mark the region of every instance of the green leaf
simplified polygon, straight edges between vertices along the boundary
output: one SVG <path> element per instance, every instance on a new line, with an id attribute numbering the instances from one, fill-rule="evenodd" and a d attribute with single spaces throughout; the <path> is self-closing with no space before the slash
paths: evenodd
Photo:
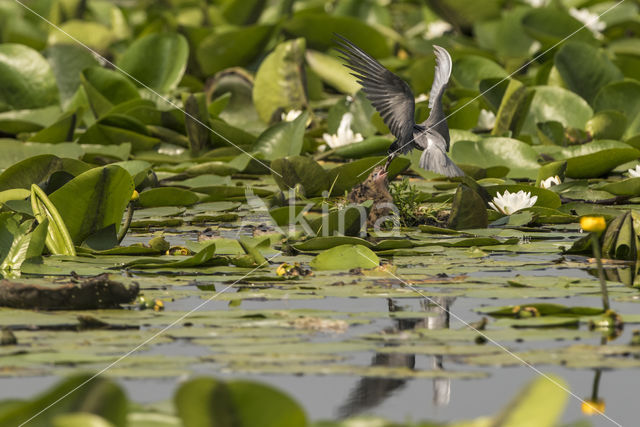
<path id="1" fill-rule="evenodd" d="M 488 217 L 486 207 L 486 203 L 478 193 L 468 186 L 464 184 L 460 184 L 457 189 L 453 199 L 450 218 L 449 217 L 448 227 L 455 230 L 478 228 L 486 228 L 488 224 Z"/>
<path id="2" fill-rule="evenodd" d="M 596 95 L 601 88 L 609 83 L 622 79 L 623 76 L 619 69 L 610 61 L 605 53 L 589 44 L 574 41 L 570 41 L 562 45 L 562 46 L 555 55 L 554 62 L 563 80 L 569 89 L 583 97 L 587 102 L 592 103 Z"/>
<path id="3" fill-rule="evenodd" d="M 59 415 L 53 419 L 52 427 L 113 427 L 114 425 L 105 419 L 97 415 L 82 413 L 71 413 L 69 414 Z"/>
<path id="4" fill-rule="evenodd" d="M 81 85 L 81 71 L 87 68 L 94 67 L 99 65 L 95 57 L 85 47 L 75 44 L 59 44 L 48 47 L 43 53 L 51 65 L 51 68 L 56 79 L 61 101 L 64 107 L 71 100 L 78 89 Z"/>
<path id="5" fill-rule="evenodd" d="M 311 197 L 320 195 L 323 191 L 328 190 L 331 184 L 328 174 L 319 164 L 309 157 L 297 156 L 277 159 L 271 163 L 271 167 L 274 172 L 273 177 L 280 189 L 284 191 L 287 191 L 296 187 L 299 183 L 306 197 Z"/>
<path id="6" fill-rule="evenodd" d="M 615 110 L 625 114 L 628 126 L 623 136 L 626 138 L 631 137 L 640 133 L 640 82 L 633 80 L 626 80 L 624 81 L 611 83 L 601 89 L 598 93 L 594 101 L 594 109 L 599 112 L 605 110 Z"/>
<path id="7" fill-rule="evenodd" d="M 580 178 L 599 177 L 611 171 L 617 166 L 636 159 L 640 157 L 640 151 L 633 148 L 620 147 L 620 148 L 603 149 L 593 153 L 574 157 L 567 159 L 567 167 L 566 176 L 573 178 Z M 597 144 L 605 141 L 596 141 L 584 145 Z"/>
<path id="8" fill-rule="evenodd" d="M 37 233 L 29 231 L 33 223 L 32 219 L 21 224 L 18 220 L 19 218 L 10 213 L 1 213 L 0 218 L 0 273 L 6 276 L 19 276 L 21 267 L 24 261 L 32 256 L 39 256 L 44 246 L 43 229 L 46 234 L 47 220 L 45 219 L 43 223 L 44 228 L 40 228 Z"/>
<path id="9" fill-rule="evenodd" d="M 497 113 L 494 127 L 491 134 L 495 136 L 503 135 L 510 130 L 516 131 L 518 112 L 526 106 L 527 94 L 526 86 L 517 80 L 510 79 L 509 83 L 503 96 Z"/>
<path id="10" fill-rule="evenodd" d="M 250 427 L 259 425 L 266 427 L 307 427 L 306 415 L 296 402 L 288 396 L 269 386 L 254 382 L 240 380 L 225 382 L 207 378 L 196 378 L 181 385 L 174 398 L 178 414 L 184 423 L 185 427 L 227 427 L 232 425 L 238 427 Z"/>
<path id="11" fill-rule="evenodd" d="M 369 269 L 377 267 L 381 261 L 377 255 L 370 249 L 362 245 L 344 244 L 324 251 L 317 255 L 309 264 L 313 269 L 320 270 L 349 270 L 355 268 L 360 268 Z"/>
<path id="12" fill-rule="evenodd" d="M 30 189 L 32 184 L 40 184 L 50 176 L 54 172 L 62 168 L 63 162 L 59 157 L 49 154 L 44 154 L 25 159 L 16 163 L 4 170 L 0 176 L 0 191 L 19 188 Z"/>
<path id="13" fill-rule="evenodd" d="M 492 60 L 479 56 L 467 55 L 455 61 L 453 65 L 452 73 L 452 77 L 457 84 L 467 89 L 475 90 L 479 90 L 479 84 L 481 80 L 492 78 L 504 78 L 509 75 L 502 67 Z"/>
<path id="14" fill-rule="evenodd" d="M 189 52 L 189 46 L 183 35 L 175 33 L 159 33 L 157 34 L 149 34 L 134 41 L 117 61 L 117 65 L 133 77 L 137 84 L 146 86 L 161 93 L 166 93 L 175 88 L 180 81 L 186 69 Z"/>
<path id="15" fill-rule="evenodd" d="M 281 110 L 302 109 L 307 103 L 304 85 L 304 78 L 302 73 L 305 48 L 305 39 L 295 39 L 281 43 L 263 60 L 256 74 L 253 92 L 253 99 L 255 107 L 260 117 L 264 122 L 269 123 L 275 118 L 274 114 Z"/>
<path id="16" fill-rule="evenodd" d="M 226 258 L 215 257 L 215 243 L 211 243 L 194 255 L 190 257 L 183 257 L 179 260 L 163 258 L 164 257 L 152 258 L 139 258 L 122 265 L 123 268 L 143 269 L 160 268 L 168 268 L 173 269 L 198 267 L 207 263 L 213 260 L 217 263 L 221 261 L 220 263 L 226 265 L 227 263 Z"/>
<path id="17" fill-rule="evenodd" d="M 54 76 L 49 64 L 42 55 L 33 49 L 23 45 L 6 43 L 0 45 L 0 74 L 2 78 L 0 82 L 0 111 L 5 111 L 11 109 L 24 109 L 39 108 L 58 103 L 58 90 Z"/>
<path id="18" fill-rule="evenodd" d="M 560 42 L 566 38 L 571 37 L 573 41 L 580 41 L 588 43 L 595 44 L 595 40 L 590 30 L 583 26 L 583 23 L 574 18 L 561 8 L 544 7 L 542 8 L 535 8 L 523 17 L 522 22 L 526 32 L 532 37 L 540 42 L 544 48 L 548 48 Z"/>
<path id="19" fill-rule="evenodd" d="M 104 167 L 92 169 L 77 176 L 50 195 L 51 202 L 55 205 L 68 229 L 69 234 L 73 242 L 79 244 L 92 234 L 112 224 L 119 230 L 124 211 L 133 193 L 134 187 L 132 179 L 128 172 L 119 166 L 110 165 Z"/>
<path id="20" fill-rule="evenodd" d="M 495 166 L 508 166 L 510 170 L 507 177 L 535 179 L 539 166 L 537 159 L 538 155 L 532 147 L 525 143 L 515 139 L 494 137 L 496 138 L 487 138 L 479 142 L 467 141 L 459 141 L 453 144 L 451 151 L 451 157 L 454 162 L 462 164 L 470 164 L 485 168 Z"/>
<path id="21" fill-rule="evenodd" d="M 303 252 L 316 252 L 342 245 L 360 245 L 371 249 L 374 245 L 364 239 L 358 237 L 342 236 L 323 236 L 321 237 L 315 237 L 293 245 L 296 250 Z"/>
<path id="22" fill-rule="evenodd" d="M 97 22 L 71 19 L 61 24 L 60 27 L 55 27 L 49 35 L 48 45 L 62 44 L 81 43 L 91 48 L 100 52 L 105 52 L 113 41 L 115 40 L 115 36 L 111 30 L 106 26 Z"/>
<path id="23" fill-rule="evenodd" d="M 197 94 L 193 94 L 183 97 L 185 112 L 185 127 L 189 142 L 190 151 L 192 156 L 196 156 L 210 146 L 210 136 L 209 113 L 206 104 L 205 94 L 201 93 Z"/>
<path id="24" fill-rule="evenodd" d="M 281 122 L 274 125 L 269 128 L 259 136 L 254 146 L 254 150 L 263 154 L 265 159 L 271 161 L 283 157 L 299 155 L 302 149 L 304 134 L 308 117 L 308 113 L 304 112 L 292 122 Z"/>
<path id="25" fill-rule="evenodd" d="M 340 157 L 348 159 L 357 159 L 370 156 L 378 156 L 384 154 L 386 154 L 392 142 L 391 140 L 385 137 L 376 136 L 372 136 L 361 141 L 336 148 L 333 154 Z"/>
<path id="26" fill-rule="evenodd" d="M 55 255 L 66 255 L 75 256 L 76 254 L 72 238 L 64 221 L 53 202 L 47 196 L 36 184 L 31 185 L 31 204 L 32 210 L 36 219 L 40 224 L 48 222 L 47 233 L 45 243 L 50 252 Z"/>
<path id="27" fill-rule="evenodd" d="M 480 47 L 491 50 L 496 51 L 498 56 L 502 58 L 526 58 L 531 50 L 534 43 L 533 39 L 527 35 L 522 24 L 522 19 L 530 10 L 530 8 L 515 5 L 510 9 L 503 9 L 501 18 L 491 20 L 477 20 L 477 17 L 473 17 L 472 22 L 474 26 L 474 35 Z"/>
<path id="28" fill-rule="evenodd" d="M 334 46 L 335 34 L 339 34 L 350 40 L 374 58 L 383 58 L 389 56 L 391 52 L 385 36 L 373 27 L 368 25 L 362 20 L 348 16 L 340 16 L 302 11 L 296 14 L 290 19 L 285 21 L 284 26 L 285 31 L 297 37 L 303 37 L 312 48 L 319 50 L 326 50 Z"/>
<path id="29" fill-rule="evenodd" d="M 327 84 L 341 92 L 347 94 L 354 94 L 361 88 L 355 77 L 351 75 L 349 71 L 340 60 L 332 56 L 319 52 L 307 49 L 305 57 L 310 68 Z"/>
<path id="30" fill-rule="evenodd" d="M 587 102 L 582 98 L 569 90 L 558 87 L 548 86 L 537 86 L 529 109 L 529 113 L 524 123 L 522 131 L 531 135 L 536 135 L 536 123 L 554 120 L 561 123 L 566 127 L 570 127 L 580 129 L 584 129 L 587 122 L 593 115 L 593 111 Z"/>
<path id="31" fill-rule="evenodd" d="M 260 54 L 271 37 L 273 29 L 273 25 L 254 25 L 256 26 L 243 27 L 219 33 L 215 32 L 203 39 L 198 46 L 196 52 L 196 56 L 203 72 L 208 75 L 212 75 L 221 70 L 235 66 L 246 66 Z"/>
<path id="32" fill-rule="evenodd" d="M 609 193 L 620 196 L 629 196 L 631 197 L 640 196 L 640 178 L 633 178 L 626 179 L 616 182 L 608 183 L 604 185 L 597 187 L 598 189 L 609 192 Z"/>
<path id="33" fill-rule="evenodd" d="M 38 427 L 51 426 L 57 416 L 71 412 L 80 412 L 98 415 L 116 427 L 125 427 L 127 423 L 127 410 L 128 404 L 126 396 L 120 387 L 110 380 L 100 377 L 92 378 L 88 375 L 76 375 L 60 382 L 52 388 L 39 395 L 33 400 L 0 407 L 0 426 L 18 425 L 28 422 L 35 414 L 39 415 L 28 423 Z M 73 392 L 82 386 L 82 393 Z"/>
<path id="34" fill-rule="evenodd" d="M 0 158 L 0 169 L 7 168 L 23 160 L 36 156 L 48 154 L 54 155 L 59 157 L 74 158 L 76 159 L 83 155 L 83 150 L 77 143 L 59 143 L 55 144 L 39 143 L 30 143 L 7 139 L 0 139 L 0 149 L 3 154 Z"/>
<path id="35" fill-rule="evenodd" d="M 621 112 L 613 110 L 604 110 L 596 113 L 586 124 L 586 131 L 592 136 L 594 140 L 602 140 L 606 139 L 617 140 L 621 140 L 627 127 L 627 120 L 625 115 Z"/>
<path id="36" fill-rule="evenodd" d="M 149 135 L 146 127 L 137 120 L 129 116 L 118 114 L 111 114 L 102 117 L 86 130 L 78 139 L 78 143 L 83 144 L 106 144 L 119 145 L 125 143 L 130 143 L 133 152 L 149 150 L 160 144 L 160 140 Z"/>
<path id="37" fill-rule="evenodd" d="M 100 117 L 110 111 L 114 106 L 129 100 L 140 98 L 137 88 L 130 80 L 119 72 L 99 67 L 91 67 L 82 71 L 80 78 L 90 104 L 92 110 L 96 117 Z"/>
<path id="38" fill-rule="evenodd" d="M 75 112 L 71 112 L 62 115 L 56 122 L 44 129 L 38 132 L 29 138 L 29 141 L 35 142 L 54 143 L 69 141 L 73 141 L 74 137 L 74 134 L 78 120 L 78 114 Z"/>
<path id="39" fill-rule="evenodd" d="M 146 208 L 150 207 L 173 206 L 189 206 L 197 203 L 199 199 L 198 195 L 191 191 L 185 189 L 173 187 L 160 187 L 146 190 L 140 193 L 138 202 L 141 206 Z"/>
<path id="40" fill-rule="evenodd" d="M 488 0 L 481 3 L 471 0 L 428 0 L 429 6 L 440 16 L 445 20 L 457 27 L 470 28 L 473 23 L 482 21 L 499 16 L 502 2 L 499 0 Z"/>
<path id="41" fill-rule="evenodd" d="M 517 426 L 528 427 L 554 427 L 560 422 L 567 399 L 567 391 L 570 386 L 559 377 L 547 375 L 534 380 L 511 401 L 495 419 L 493 425 L 497 427 L 513 427 Z"/>

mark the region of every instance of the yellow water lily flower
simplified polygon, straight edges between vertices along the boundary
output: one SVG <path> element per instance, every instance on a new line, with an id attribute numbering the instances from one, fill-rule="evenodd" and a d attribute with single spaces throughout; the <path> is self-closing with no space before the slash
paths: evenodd
<path id="1" fill-rule="evenodd" d="M 582 402 L 581 409 L 582 413 L 589 416 L 603 414 L 605 411 L 606 406 L 604 400 L 600 399 L 596 401 L 586 400 Z"/>
<path id="2" fill-rule="evenodd" d="M 585 216 L 580 218 L 580 224 L 581 228 L 585 231 L 592 232 L 603 232 L 606 228 L 606 222 L 603 216 Z"/>

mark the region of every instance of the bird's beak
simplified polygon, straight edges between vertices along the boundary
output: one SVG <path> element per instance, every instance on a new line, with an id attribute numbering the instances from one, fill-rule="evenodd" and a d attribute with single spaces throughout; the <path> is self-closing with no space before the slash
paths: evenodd
<path id="1" fill-rule="evenodd" d="M 385 164 L 384 167 L 385 175 L 388 170 L 391 163 L 395 156 L 393 155 L 389 155 Z"/>
<path id="2" fill-rule="evenodd" d="M 384 180 L 386 179 L 388 174 L 387 170 L 384 170 L 377 175 L 376 180 L 379 181 Z"/>

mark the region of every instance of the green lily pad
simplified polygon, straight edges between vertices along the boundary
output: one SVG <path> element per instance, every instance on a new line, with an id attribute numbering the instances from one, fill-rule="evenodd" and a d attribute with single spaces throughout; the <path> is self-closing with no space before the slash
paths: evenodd
<path id="1" fill-rule="evenodd" d="M 189 206 L 197 203 L 199 199 L 198 195 L 191 191 L 179 188 L 171 187 L 161 187 L 147 190 L 140 193 L 138 202 L 144 208 L 167 206 Z"/>
<path id="2" fill-rule="evenodd" d="M 591 45 L 586 43 L 573 41 L 569 41 L 560 47 L 554 58 L 554 63 L 567 87 L 572 91 L 583 97 L 587 102 L 592 103 L 596 95 L 601 88 L 609 83 L 623 79 L 622 72 L 612 63 L 604 52 L 599 50 Z"/>
<path id="3" fill-rule="evenodd" d="M 535 94 L 531 102 L 529 109 L 529 113 L 523 126 L 522 131 L 531 135 L 536 135 L 536 124 L 542 122 L 551 121 L 551 120 L 560 122 L 564 126 L 579 129 L 584 129 L 588 120 L 592 117 L 593 113 L 592 109 L 586 101 L 578 95 L 564 88 L 551 86 L 538 86 L 534 88 Z"/>
<path id="4" fill-rule="evenodd" d="M 306 415 L 294 400 L 285 394 L 269 386 L 254 382 L 239 380 L 224 382 L 206 378 L 200 378 L 191 380 L 181 385 L 176 393 L 175 400 L 178 414 L 186 427 L 197 427 L 201 426 L 222 427 L 231 419 L 239 427 L 247 427 L 259 425 L 266 427 L 303 427 L 307 425 Z"/>
<path id="5" fill-rule="evenodd" d="M 302 109 L 307 102 L 303 85 L 302 64 L 304 59 L 305 39 L 296 39 L 284 42 L 278 45 L 275 50 L 264 59 L 256 75 L 253 91 L 253 98 L 255 107 L 262 121 L 269 123 L 274 119 L 274 114 L 281 109 Z"/>
<path id="6" fill-rule="evenodd" d="M 132 43 L 119 59 L 117 63 L 120 67 L 135 79 L 138 84 L 147 86 L 161 93 L 165 93 L 176 87 L 180 81 L 186 69 L 189 52 L 189 46 L 183 35 L 175 33 L 158 33 L 156 34 L 149 34 L 138 39 Z"/>
<path id="7" fill-rule="evenodd" d="M 209 75 L 212 75 L 221 70 L 235 66 L 244 66 L 251 62 L 255 57 L 259 55 L 271 37 L 273 30 L 273 25 L 255 25 L 219 33 L 215 32 L 203 39 L 198 46 L 196 52 L 196 56 L 203 72 Z"/>
<path id="8" fill-rule="evenodd" d="M 254 146 L 254 150 L 263 154 L 265 159 L 271 161 L 283 157 L 299 155 L 302 149 L 304 133 L 308 117 L 308 113 L 304 112 L 292 122 L 281 122 L 274 125 L 269 128 L 259 136 Z"/>
<path id="9" fill-rule="evenodd" d="M 623 137 L 631 137 L 640 133 L 640 82 L 633 80 L 623 80 L 625 81 L 611 83 L 601 89 L 596 96 L 594 100 L 594 111 L 615 110 L 625 114 L 627 121 L 627 127 Z"/>
<path id="10" fill-rule="evenodd" d="M 537 160 L 538 155 L 528 144 L 514 139 L 506 138 L 487 138 L 479 142 L 468 141 L 458 141 L 452 146 L 451 155 L 452 159 L 457 163 L 475 165 L 482 167 L 503 166 L 508 166 L 510 170 L 507 176 L 512 177 L 535 179 L 539 168 Z"/>
<path id="11" fill-rule="evenodd" d="M 70 181 L 50 195 L 51 200 L 58 210 L 68 229 L 74 243 L 79 244 L 92 234 L 113 224 L 118 232 L 124 211 L 133 193 L 134 187 L 132 179 L 128 172 L 119 166 L 106 166 L 101 168 L 95 168 L 81 174 Z"/>
<path id="12" fill-rule="evenodd" d="M 344 244 L 326 250 L 317 255 L 310 263 L 311 268 L 318 270 L 347 270 L 355 268 L 362 268 L 369 269 L 377 267 L 380 261 L 377 255 L 370 249 L 365 246 L 357 244 Z"/>
<path id="13" fill-rule="evenodd" d="M 5 111 L 11 109 L 27 109 L 45 107 L 58 102 L 58 89 L 50 64 L 36 50 L 20 44 L 5 43 L 0 45 L 0 73 L 4 76 L 0 84 L 0 111 Z"/>

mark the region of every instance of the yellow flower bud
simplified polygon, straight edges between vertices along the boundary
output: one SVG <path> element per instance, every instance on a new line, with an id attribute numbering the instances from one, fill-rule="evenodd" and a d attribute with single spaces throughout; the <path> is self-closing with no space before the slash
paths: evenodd
<path id="1" fill-rule="evenodd" d="M 139 199 L 139 194 L 135 188 L 133 192 L 130 200 L 133 201 L 135 201 Z"/>
<path id="2" fill-rule="evenodd" d="M 604 218 L 600 216 L 585 216 L 580 218 L 580 225 L 583 230 L 590 232 L 603 232 L 606 228 L 606 222 Z"/>
<path id="3" fill-rule="evenodd" d="M 582 413 L 589 416 L 603 414 L 606 406 L 604 400 L 600 399 L 596 401 L 588 400 L 582 401 L 581 409 Z"/>

